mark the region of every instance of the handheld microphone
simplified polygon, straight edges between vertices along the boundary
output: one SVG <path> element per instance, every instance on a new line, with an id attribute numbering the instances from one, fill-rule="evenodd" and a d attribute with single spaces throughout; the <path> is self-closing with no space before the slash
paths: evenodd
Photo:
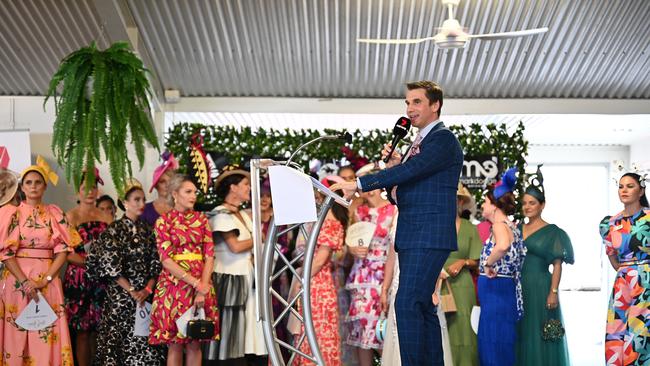
<path id="1" fill-rule="evenodd" d="M 407 135 L 410 129 L 411 125 L 411 120 L 406 117 L 400 117 L 396 123 L 393 129 L 393 138 L 391 144 L 391 149 L 388 155 L 383 159 L 384 163 L 388 163 L 395 149 L 398 142 Z"/>

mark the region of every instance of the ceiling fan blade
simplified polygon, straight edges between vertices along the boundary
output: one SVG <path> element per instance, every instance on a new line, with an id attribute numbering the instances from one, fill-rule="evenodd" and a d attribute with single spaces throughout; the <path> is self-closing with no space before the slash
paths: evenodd
<path id="1" fill-rule="evenodd" d="M 507 32 L 486 34 L 468 35 L 469 39 L 470 38 L 489 40 L 504 39 L 525 36 L 527 36 L 544 33 L 548 31 L 547 26 L 542 28 L 532 29 L 527 30 Z"/>
<path id="2" fill-rule="evenodd" d="M 361 43 L 380 44 L 415 44 L 426 41 L 435 39 L 433 37 L 425 37 L 427 38 L 411 39 L 357 39 L 357 42 Z"/>

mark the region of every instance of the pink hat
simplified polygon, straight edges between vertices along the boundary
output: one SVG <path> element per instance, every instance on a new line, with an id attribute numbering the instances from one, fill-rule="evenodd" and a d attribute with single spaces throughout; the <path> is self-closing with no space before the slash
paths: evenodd
<path id="1" fill-rule="evenodd" d="M 344 183 L 345 181 L 344 179 L 339 176 L 335 175 L 329 175 L 327 176 L 321 180 L 321 183 L 327 187 L 328 188 L 330 188 L 330 185 L 328 181 L 332 181 L 336 183 Z"/>
<path id="2" fill-rule="evenodd" d="M 165 151 L 161 156 L 163 160 L 162 164 L 156 168 L 153 175 L 153 179 L 152 184 L 150 188 L 149 193 L 151 193 L 157 184 L 162 175 L 169 169 L 174 170 L 178 169 L 179 166 L 178 163 L 171 152 Z"/>

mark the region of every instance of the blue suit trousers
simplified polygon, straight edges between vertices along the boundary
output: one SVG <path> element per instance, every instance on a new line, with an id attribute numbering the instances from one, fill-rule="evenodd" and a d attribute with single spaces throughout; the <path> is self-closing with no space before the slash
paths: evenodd
<path id="1" fill-rule="evenodd" d="M 436 281 L 443 266 L 449 255 L 450 250 L 428 249 L 412 249 L 400 248 L 398 253 L 400 270 L 399 285 L 395 302 L 396 317 L 401 359 L 403 366 L 443 366 L 444 355 L 443 355 L 441 331 L 436 309 L 432 302 L 432 295 L 435 290 Z"/>

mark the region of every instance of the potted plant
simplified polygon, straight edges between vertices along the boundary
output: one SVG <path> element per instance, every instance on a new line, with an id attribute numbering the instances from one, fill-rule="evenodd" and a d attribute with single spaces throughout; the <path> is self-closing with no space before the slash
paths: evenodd
<path id="1" fill-rule="evenodd" d="M 131 161 L 127 152 L 127 141 L 130 134 L 130 143 L 134 145 L 137 158 L 141 168 L 144 162 L 145 142 L 159 149 L 155 131 L 150 116 L 150 107 L 148 98 L 151 94 L 150 86 L 143 63 L 129 48 L 129 44 L 125 42 L 117 42 L 104 51 L 98 50 L 94 42 L 89 47 L 85 47 L 70 54 L 64 58 L 49 84 L 44 105 L 51 96 L 55 99 L 56 117 L 53 128 L 52 150 L 60 165 L 64 167 L 67 180 L 79 188 L 82 170 L 93 171 L 97 162 L 101 163 L 102 157 L 108 161 L 112 179 L 120 195 L 125 179 L 132 176 Z M 95 178 L 94 174 L 88 174 L 88 187 L 93 187 Z M 57 95 L 57 90 L 62 83 L 61 93 Z"/>

